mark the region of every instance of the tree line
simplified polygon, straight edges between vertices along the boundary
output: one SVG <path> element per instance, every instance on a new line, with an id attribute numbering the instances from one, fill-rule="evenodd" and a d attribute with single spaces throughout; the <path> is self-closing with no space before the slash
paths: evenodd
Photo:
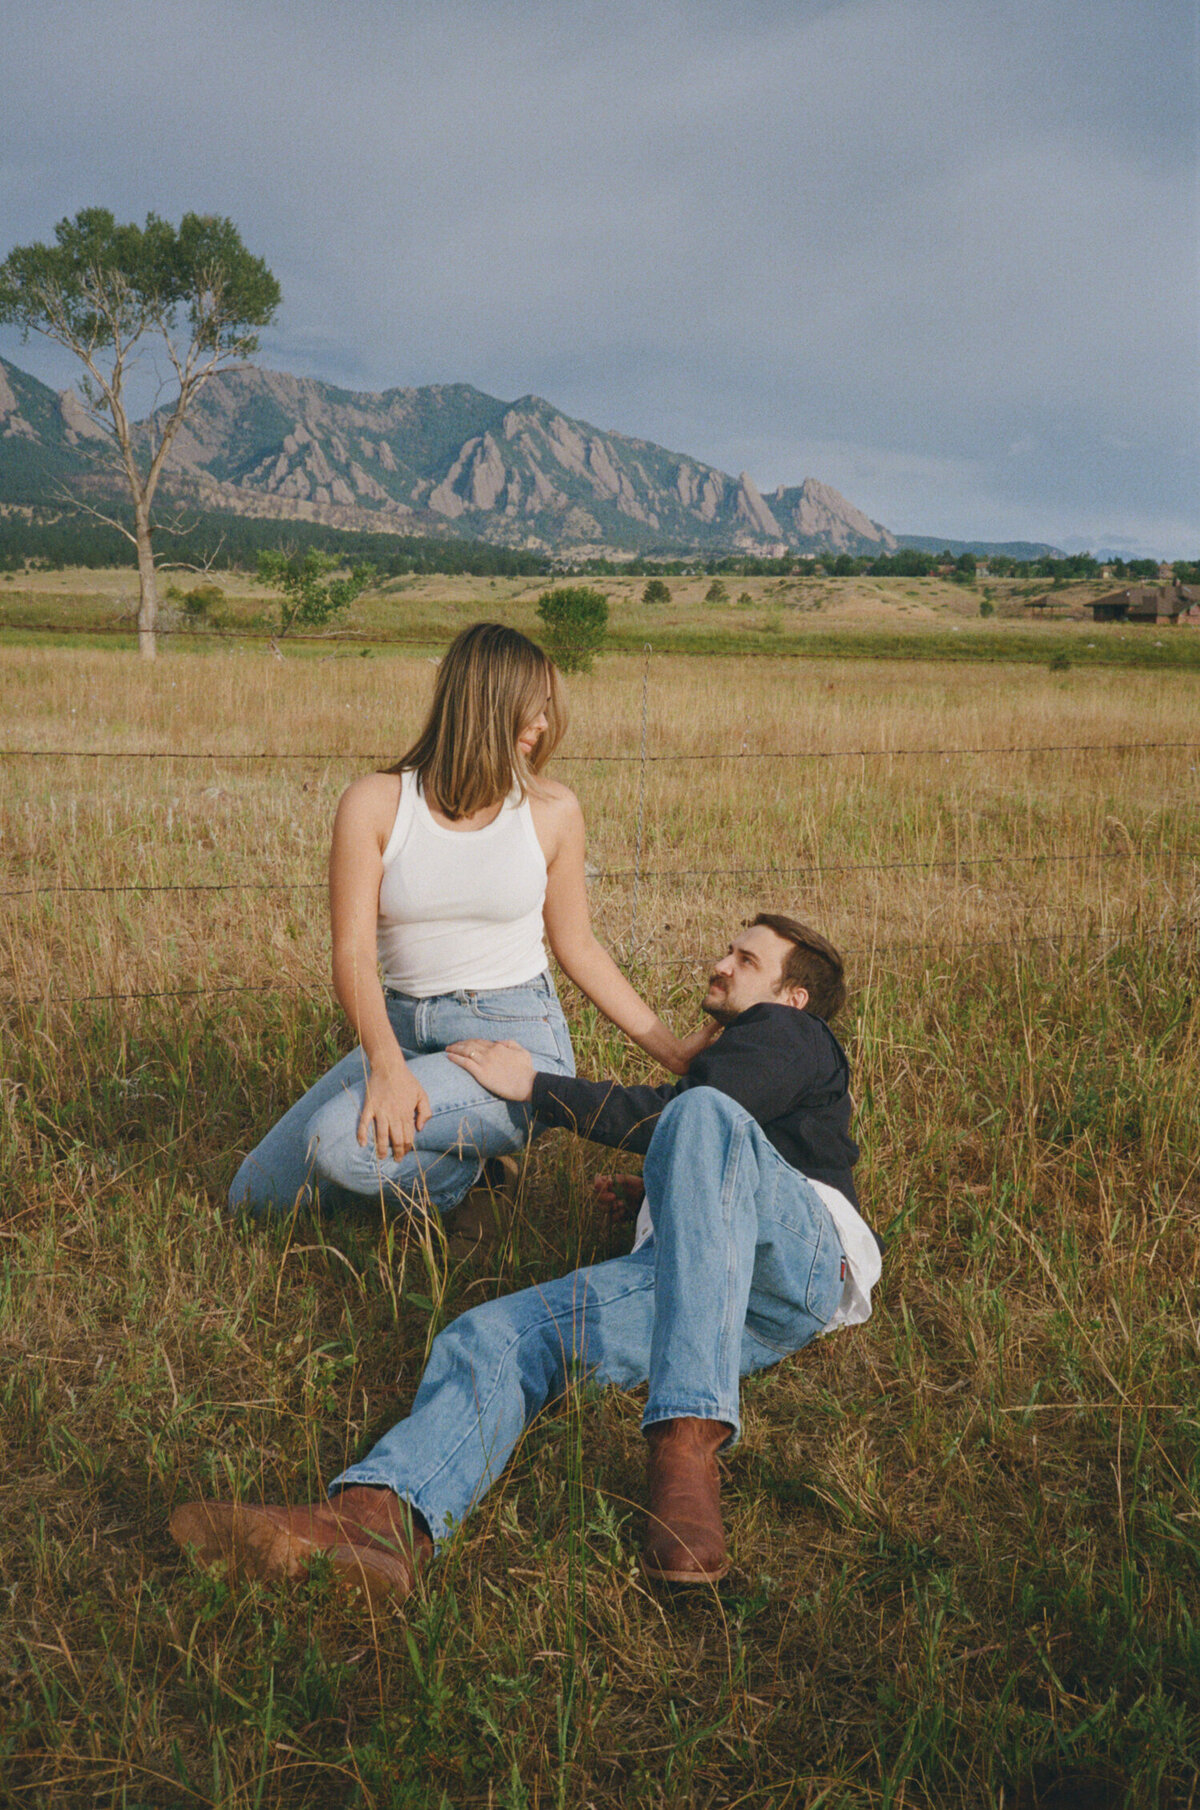
<path id="1" fill-rule="evenodd" d="M 261 552 L 325 553 L 347 567 L 369 563 L 383 578 L 427 574 L 498 576 L 544 576 L 558 568 L 549 554 L 467 541 L 337 529 L 308 521 L 252 518 L 220 512 L 205 512 L 188 517 L 185 531 L 167 540 L 159 530 L 163 568 L 256 572 Z M 129 541 L 118 527 L 75 513 L 45 510 L 28 519 L 20 515 L 0 516 L 0 571 L 17 572 L 24 569 L 103 568 L 129 564 Z"/>
<path id="2" fill-rule="evenodd" d="M 1158 576 L 1159 562 L 1151 558 L 1102 562 L 1090 552 L 1022 560 L 1006 555 L 978 556 L 968 550 L 956 555 L 948 548 L 939 553 L 903 547 L 893 554 L 789 554 L 773 557 L 733 554 L 703 558 L 695 555 L 656 559 L 645 557 L 628 562 L 595 557 L 569 569 L 588 576 L 628 576 L 662 579 L 673 577 L 794 577 L 835 576 L 924 577 L 941 574 L 963 581 L 971 581 L 983 566 L 990 577 L 1021 577 L 1062 582 L 1087 580 L 1101 575 L 1102 563 L 1118 579 L 1152 579 Z M 1200 564 L 1175 563 L 1176 576 L 1193 583 Z"/>

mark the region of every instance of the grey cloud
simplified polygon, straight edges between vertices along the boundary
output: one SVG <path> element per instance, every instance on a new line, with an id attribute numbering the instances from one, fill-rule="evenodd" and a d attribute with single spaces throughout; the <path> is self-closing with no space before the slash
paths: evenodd
<path id="1" fill-rule="evenodd" d="M 130 215 L 198 206 L 232 214 L 284 281 L 285 310 L 266 347 L 268 361 L 360 387 L 461 378 L 506 396 L 536 389 L 583 416 L 755 473 L 762 486 L 822 475 L 891 526 L 921 530 L 943 508 L 966 513 L 930 532 L 1044 534 L 1050 521 L 1141 519 L 1148 537 L 1196 520 L 1195 43 L 1190 6 L 1123 0 L 849 0 L 842 4 L 540 0 L 536 3 L 415 5 L 118 0 L 102 9 L 70 0 L 53 17 L 19 6 L 10 41 L 25 77 L 0 128 L 0 195 L 11 240 L 44 235 L 59 215 L 101 200 Z M 120 45 L 139 43 L 139 82 L 131 89 Z"/>

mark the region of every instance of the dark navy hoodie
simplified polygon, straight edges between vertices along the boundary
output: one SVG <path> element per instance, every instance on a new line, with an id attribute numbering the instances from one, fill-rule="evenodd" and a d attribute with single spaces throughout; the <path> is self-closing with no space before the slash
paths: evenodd
<path id="1" fill-rule="evenodd" d="M 848 1133 L 852 1111 L 849 1066 L 844 1052 L 828 1025 L 809 1011 L 763 1002 L 738 1015 L 674 1085 L 629 1087 L 542 1072 L 535 1073 L 531 1103 L 542 1124 L 570 1128 L 600 1144 L 645 1153 L 659 1115 L 674 1097 L 697 1085 L 715 1088 L 731 1097 L 754 1117 L 784 1160 L 807 1177 L 833 1186 L 858 1208 L 851 1169 L 860 1151 Z"/>

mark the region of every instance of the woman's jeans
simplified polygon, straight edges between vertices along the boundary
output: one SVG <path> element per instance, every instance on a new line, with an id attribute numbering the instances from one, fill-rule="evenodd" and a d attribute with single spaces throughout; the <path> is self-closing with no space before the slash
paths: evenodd
<path id="1" fill-rule="evenodd" d="M 521 1150 L 539 1129 L 528 1106 L 498 1099 L 442 1053 L 448 1044 L 464 1039 L 515 1040 L 529 1051 L 539 1071 L 573 1075 L 574 1060 L 565 1019 L 548 973 L 519 988 L 459 992 L 420 999 L 390 991 L 385 995 L 389 1019 L 407 1063 L 429 1098 L 431 1115 L 404 1158 L 378 1158 L 373 1136 L 365 1147 L 356 1141 L 369 1067 L 361 1047 L 340 1061 L 282 1118 L 242 1163 L 229 1194 L 229 1206 L 265 1214 L 309 1203 L 315 1191 L 324 1205 L 363 1205 L 366 1199 L 450 1211 L 476 1180 L 486 1159 Z"/>
<path id="2" fill-rule="evenodd" d="M 499 1477 L 527 1425 L 547 1403 L 562 1395 L 571 1373 L 628 1388 L 650 1380 L 642 1427 L 682 1416 L 717 1420 L 740 1432 L 739 1377 L 774 1364 L 821 1333 L 841 1301 L 843 1253 L 832 1217 L 809 1181 L 781 1158 L 751 1114 L 716 1089 L 698 1087 L 677 1095 L 660 1116 L 645 1159 L 644 1178 L 655 1226 L 654 1239 L 638 1251 L 476 1307 L 453 1322 L 435 1341 L 410 1414 L 330 1485 L 331 1493 L 353 1485 L 385 1486 L 412 1503 L 438 1540 L 442 1540 Z"/>

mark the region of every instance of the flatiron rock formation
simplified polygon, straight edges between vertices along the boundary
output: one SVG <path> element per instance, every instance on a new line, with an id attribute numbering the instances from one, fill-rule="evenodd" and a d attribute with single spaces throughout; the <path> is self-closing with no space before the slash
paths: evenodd
<path id="1" fill-rule="evenodd" d="M 566 416 L 537 395 L 506 403 L 466 385 L 437 385 L 375 393 L 345 391 L 315 380 L 245 365 L 219 374 L 202 390 L 172 448 L 163 486 L 196 504 L 250 515 L 314 520 L 341 527 L 467 537 L 570 554 L 685 549 L 735 549 L 756 554 L 892 551 L 895 537 L 827 486 L 811 479 L 764 499 L 748 472 L 734 478 L 689 457 Z M 98 431 L 71 391 L 61 396 L 0 360 L 0 501 L 15 500 L 10 479 L 19 466 L 22 491 L 36 488 L 35 470 L 60 481 L 71 467 L 86 489 L 111 485 Z M 6 458 L 6 447 L 20 439 L 21 458 Z"/>

